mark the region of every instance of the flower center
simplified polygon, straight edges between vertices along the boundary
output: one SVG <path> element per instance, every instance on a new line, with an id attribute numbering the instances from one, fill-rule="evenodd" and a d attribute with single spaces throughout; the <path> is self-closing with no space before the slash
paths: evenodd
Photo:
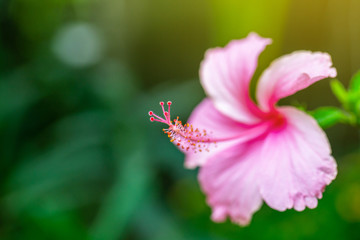
<path id="1" fill-rule="evenodd" d="M 160 102 L 160 107 L 161 105 L 164 117 L 163 119 L 157 115 L 152 111 L 149 111 L 150 121 L 155 121 L 167 124 L 169 126 L 167 129 L 163 129 L 163 132 L 169 136 L 170 142 L 172 142 L 180 148 L 186 151 L 192 150 L 195 153 L 205 151 L 209 152 L 209 145 L 214 143 L 216 147 L 216 142 L 212 142 L 206 130 L 199 130 L 198 128 L 194 128 L 193 125 L 187 123 L 183 125 L 178 116 L 174 121 L 170 121 L 170 107 L 173 102 L 169 101 L 167 103 L 168 107 L 168 111 L 165 111 L 164 106 L 164 102 Z"/>
<path id="2" fill-rule="evenodd" d="M 269 121 L 271 125 L 271 129 L 274 131 L 278 131 L 283 129 L 286 125 L 287 121 L 283 114 L 277 111 L 273 111 L 266 117 L 267 121 Z"/>

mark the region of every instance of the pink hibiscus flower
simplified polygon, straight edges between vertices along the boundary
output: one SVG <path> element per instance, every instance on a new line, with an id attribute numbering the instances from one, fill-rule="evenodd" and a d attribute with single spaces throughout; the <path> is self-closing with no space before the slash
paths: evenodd
<path id="1" fill-rule="evenodd" d="M 271 41 L 252 32 L 244 39 L 231 41 L 225 48 L 217 48 L 208 50 L 201 65 L 200 74 L 201 83 L 208 97 L 199 104 L 189 118 L 189 124 L 184 125 L 176 118 L 173 124 L 170 120 L 170 101 L 168 111 L 163 110 L 165 120 L 150 112 L 151 120 L 167 123 L 170 127 L 164 130 L 172 141 L 186 154 L 185 166 L 189 168 L 200 166 L 199 179 L 202 189 L 207 197 L 207 202 L 212 208 L 212 221 L 223 222 L 228 216 L 234 223 L 245 225 L 249 223 L 254 212 L 258 210 L 264 201 L 272 208 L 281 211 L 292 208 L 302 212 L 306 207 L 315 208 L 326 186 L 337 176 L 337 165 L 331 154 L 330 145 L 324 132 L 312 117 L 293 107 L 279 107 L 275 105 L 279 99 L 289 96 L 324 78 L 336 76 L 336 70 L 332 66 L 331 58 L 327 53 L 299 51 L 281 57 L 273 62 L 260 78 L 256 94 L 258 105 L 253 102 L 249 93 L 249 84 L 257 66 L 258 56 Z"/>

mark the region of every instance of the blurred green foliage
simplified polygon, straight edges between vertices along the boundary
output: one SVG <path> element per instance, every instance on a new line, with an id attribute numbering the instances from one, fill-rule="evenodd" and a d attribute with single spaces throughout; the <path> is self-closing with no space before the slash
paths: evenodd
<path id="1" fill-rule="evenodd" d="M 342 110 L 335 107 L 320 107 L 315 110 L 310 112 L 310 113 L 317 121 L 320 126 L 324 129 L 328 128 L 335 125 L 335 124 L 342 123 L 350 123 L 352 120 L 351 116 L 347 114 L 343 111 Z"/>
<path id="2" fill-rule="evenodd" d="M 0 2 L 0 198 L 0 239 L 78 239 L 170 240 L 284 239 L 358 239 L 360 234 L 360 167 L 359 132 L 348 126 L 337 126 L 327 130 L 339 168 L 339 177 L 328 188 L 315 210 L 277 212 L 265 206 L 255 214 L 251 225 L 243 228 L 230 223 L 216 224 L 209 220 L 210 210 L 198 185 L 196 177 L 197 171 L 183 169 L 183 156 L 161 132 L 162 126 L 148 122 L 147 110 L 159 111 L 158 101 L 172 99 L 175 113 L 185 120 L 204 96 L 196 74 L 206 48 L 225 44 L 232 39 L 243 37 L 250 31 L 256 31 L 262 36 L 274 38 L 274 44 L 261 56 L 256 78 L 271 60 L 285 53 L 300 49 L 322 50 L 331 53 L 340 78 L 344 83 L 360 66 L 360 54 L 354 52 L 358 43 L 360 22 L 355 20 L 360 9 L 356 1 L 309 0 L 303 1 L 283 0 L 279 1 L 157 0 L 5 0 Z M 296 101 L 305 102 L 309 109 L 336 104 L 336 99 L 331 96 L 328 82 L 324 81 L 282 102 L 287 104 Z M 342 27 L 347 16 L 352 20 L 351 27 Z"/>
<path id="3" fill-rule="evenodd" d="M 326 128 L 334 125 L 338 123 L 343 123 L 352 125 L 356 127 L 360 126 L 360 72 L 357 72 L 350 80 L 349 88 L 347 90 L 344 86 L 340 81 L 336 79 L 332 80 L 330 85 L 333 92 L 336 97 L 341 105 L 343 110 L 336 107 L 321 107 L 315 110 L 310 112 L 313 116 L 323 128 Z"/>

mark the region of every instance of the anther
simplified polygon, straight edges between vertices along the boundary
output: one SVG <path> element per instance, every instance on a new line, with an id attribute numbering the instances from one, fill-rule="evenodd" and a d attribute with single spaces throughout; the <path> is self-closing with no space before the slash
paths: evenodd
<path id="1" fill-rule="evenodd" d="M 151 116 L 154 114 L 152 113 L 154 112 L 150 111 L 147 113 Z"/>
<path id="2" fill-rule="evenodd" d="M 168 101 L 167 104 L 168 105 L 170 106 L 172 103 L 171 101 Z"/>
<path id="3" fill-rule="evenodd" d="M 160 102 L 160 105 L 163 106 L 164 104 L 164 102 Z"/>
<path id="4" fill-rule="evenodd" d="M 153 122 L 154 121 L 154 117 L 150 117 L 150 121 Z"/>

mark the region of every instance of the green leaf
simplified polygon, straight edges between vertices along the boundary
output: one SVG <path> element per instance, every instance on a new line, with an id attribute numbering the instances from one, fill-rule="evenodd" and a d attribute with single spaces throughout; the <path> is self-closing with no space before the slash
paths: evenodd
<path id="1" fill-rule="evenodd" d="M 317 121 L 319 125 L 323 128 L 327 128 L 332 126 L 336 124 L 337 123 L 342 123 L 350 121 L 348 116 L 341 110 L 337 108 L 333 107 L 322 107 L 315 110 L 310 112 L 310 113 Z"/>
<path id="2" fill-rule="evenodd" d="M 358 71 L 352 78 L 349 85 L 348 99 L 348 103 L 349 109 L 353 112 L 359 117 L 360 115 L 360 71 Z"/>
<path id="3" fill-rule="evenodd" d="M 360 71 L 358 71 L 352 78 L 350 81 L 349 87 L 349 91 L 357 93 L 360 92 Z"/>
<path id="4" fill-rule="evenodd" d="M 348 94 L 345 88 L 341 82 L 339 80 L 335 79 L 331 81 L 330 85 L 332 90 L 334 94 L 341 103 L 347 108 L 348 102 Z"/>

